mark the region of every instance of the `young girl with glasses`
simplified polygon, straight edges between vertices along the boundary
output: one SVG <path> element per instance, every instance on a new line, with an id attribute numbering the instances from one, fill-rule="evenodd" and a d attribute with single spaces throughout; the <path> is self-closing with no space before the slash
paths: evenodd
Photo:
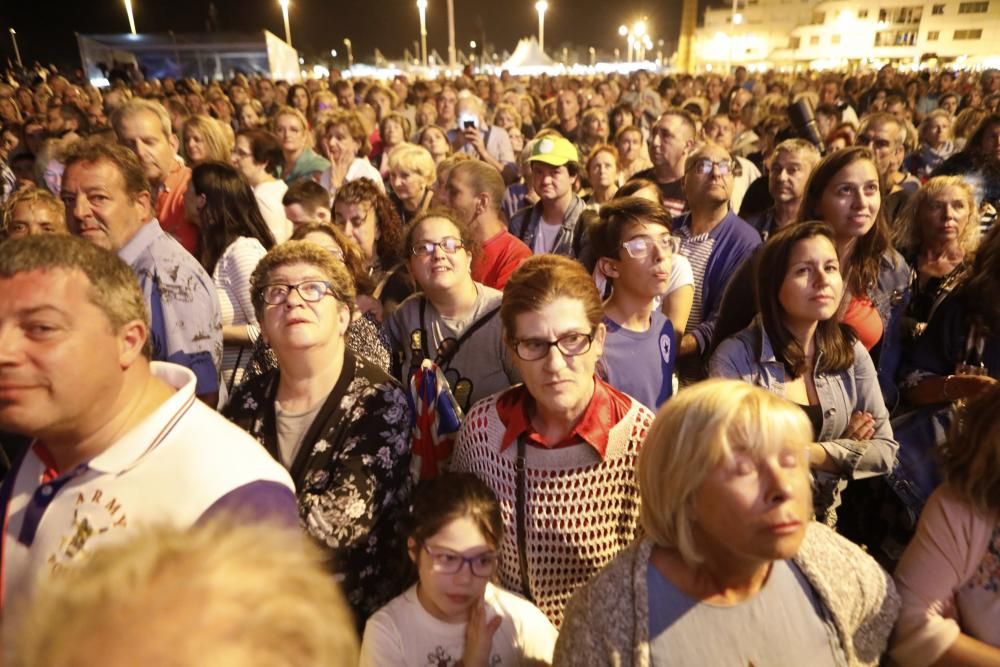
<path id="1" fill-rule="evenodd" d="M 385 665 L 461 664 L 466 667 L 550 663 L 557 632 L 545 616 L 531 603 L 490 583 L 497 568 L 500 544 L 504 529 L 499 502 L 487 486 L 471 473 L 449 473 L 423 483 L 415 494 L 407 547 L 410 568 L 417 582 L 370 618 L 363 634 L 361 666 Z"/>

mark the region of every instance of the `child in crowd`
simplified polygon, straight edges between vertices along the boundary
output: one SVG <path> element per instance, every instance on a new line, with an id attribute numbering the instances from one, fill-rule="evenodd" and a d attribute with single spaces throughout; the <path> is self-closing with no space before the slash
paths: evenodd
<path id="1" fill-rule="evenodd" d="M 657 307 L 668 290 L 676 239 L 671 235 L 670 214 L 656 203 L 636 196 L 610 200 L 601 208 L 599 220 L 592 225 L 589 232 L 598 270 L 612 286 L 611 295 L 604 304 L 607 332 L 603 356 L 597 371 L 613 386 L 626 393 L 654 411 L 673 394 L 673 373 L 676 356 L 676 336 L 672 323 Z"/>
<path id="2" fill-rule="evenodd" d="M 423 483 L 415 494 L 407 551 L 418 581 L 371 617 L 364 632 L 360 666 L 404 665 L 421 666 L 431 664 L 477 667 L 491 665 L 550 665 L 557 632 L 544 614 L 531 603 L 490 583 L 496 570 L 503 529 L 500 506 L 491 490 L 471 473 L 449 473 Z"/>

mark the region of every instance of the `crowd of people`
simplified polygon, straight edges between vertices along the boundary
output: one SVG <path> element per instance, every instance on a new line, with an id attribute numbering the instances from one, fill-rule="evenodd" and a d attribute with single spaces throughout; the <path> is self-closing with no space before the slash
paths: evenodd
<path id="1" fill-rule="evenodd" d="M 103 651 L 107 663 L 282 665 L 709 664 L 1000 665 L 1000 224 L 1000 70 L 900 72 L 887 67 L 850 73 L 612 74 L 581 77 L 467 73 L 433 80 L 341 78 L 293 83 L 237 73 L 225 81 L 147 79 L 132 69 L 103 89 L 51 69 L 0 82 L 0 504 L 4 509 L 0 582 L 6 661 L 26 667 L 74 665 L 77 651 Z"/>

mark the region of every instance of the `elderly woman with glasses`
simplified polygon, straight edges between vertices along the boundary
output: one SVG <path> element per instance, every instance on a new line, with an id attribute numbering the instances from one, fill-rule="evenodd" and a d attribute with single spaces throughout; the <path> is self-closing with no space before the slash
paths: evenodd
<path id="1" fill-rule="evenodd" d="M 520 381 L 501 339 L 501 329 L 498 314 L 501 296 L 499 291 L 474 281 L 471 275 L 471 262 L 477 248 L 468 227 L 449 212 L 442 210 L 422 214 L 405 231 L 404 247 L 409 255 L 407 266 L 420 291 L 402 302 L 387 320 L 389 335 L 400 362 L 401 377 L 410 377 L 426 359 L 434 361 L 445 375 L 459 407 L 464 411 L 475 402 Z"/>
<path id="2" fill-rule="evenodd" d="M 568 605 L 555 652 L 553 665 L 811 665 L 879 665 L 900 607 L 892 579 L 862 549 L 810 518 L 809 448 L 812 438 L 808 419 L 801 409 L 762 389 L 731 380 L 710 380 L 686 389 L 661 409 L 646 438 L 637 466 L 643 538 L 633 544 L 575 595 Z"/>
<path id="3" fill-rule="evenodd" d="M 223 414 L 254 436 L 276 459 L 288 468 L 294 481 L 302 526 L 326 550 L 331 570 L 336 574 L 360 628 L 368 616 L 402 590 L 402 583 L 387 566 L 402 546 L 397 541 L 397 523 L 406 513 L 410 492 L 410 412 L 406 396 L 399 384 L 385 373 L 349 350 L 344 341 L 355 304 L 355 288 L 347 268 L 329 251 L 309 241 L 287 241 L 268 252 L 251 275 L 251 293 L 259 324 L 277 359 L 277 368 L 243 384 L 235 391 Z"/>
<path id="4" fill-rule="evenodd" d="M 594 372 L 606 342 L 602 303 L 593 281 L 579 262 L 547 253 L 527 259 L 506 284 L 500 314 L 507 346 L 525 383 L 479 402 L 467 416 L 458 437 L 451 469 L 473 472 L 490 486 L 501 502 L 505 530 L 500 546 L 499 584 L 533 601 L 558 626 L 568 599 L 637 536 L 640 498 L 633 473 L 639 449 L 653 416 L 648 408 L 601 380 Z"/>

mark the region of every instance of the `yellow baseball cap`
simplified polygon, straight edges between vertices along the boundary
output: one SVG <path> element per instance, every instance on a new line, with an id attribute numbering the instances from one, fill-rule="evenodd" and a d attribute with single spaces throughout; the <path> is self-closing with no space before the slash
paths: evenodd
<path id="1" fill-rule="evenodd" d="M 534 142 L 528 162 L 540 162 L 555 166 L 562 166 L 570 162 L 579 163 L 579 156 L 576 147 L 568 140 L 560 136 L 547 136 Z"/>

